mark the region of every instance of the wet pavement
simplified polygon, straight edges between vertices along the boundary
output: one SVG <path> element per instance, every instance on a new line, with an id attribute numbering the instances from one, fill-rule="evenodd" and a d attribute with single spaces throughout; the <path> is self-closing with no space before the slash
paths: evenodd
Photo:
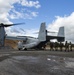
<path id="1" fill-rule="evenodd" d="M 47 51 L 45 54 L 41 54 L 41 50 L 40 53 L 39 51 L 37 55 L 36 51 L 34 54 L 34 51 L 30 52 L 25 51 L 19 52 L 21 51 L 13 51 L 15 52 L 11 51 L 13 52 L 7 52 L 5 53 L 4 51 L 4 55 L 2 52 L 2 56 L 0 53 L 0 75 L 74 75 L 74 58 L 68 57 L 59 56 L 49 55 Z M 46 51 L 42 51 L 42 53 L 44 52 Z M 26 54 L 27 53 L 29 54 Z"/>

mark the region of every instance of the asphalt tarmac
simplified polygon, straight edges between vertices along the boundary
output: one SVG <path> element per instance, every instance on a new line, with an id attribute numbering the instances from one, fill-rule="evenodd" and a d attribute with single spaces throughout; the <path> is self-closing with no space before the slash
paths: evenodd
<path id="1" fill-rule="evenodd" d="M 74 75 L 74 52 L 68 52 L 52 51 L 44 51 L 40 50 L 36 51 L 37 50 L 33 51 L 35 50 L 30 51 L 32 50 L 26 51 L 21 51 L 10 49 L 0 49 L 0 75 Z"/>

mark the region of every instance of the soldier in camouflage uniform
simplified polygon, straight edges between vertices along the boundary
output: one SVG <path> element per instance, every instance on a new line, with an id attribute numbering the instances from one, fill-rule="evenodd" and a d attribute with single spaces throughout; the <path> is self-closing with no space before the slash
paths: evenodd
<path id="1" fill-rule="evenodd" d="M 72 43 L 70 41 L 69 46 L 69 51 L 72 51 Z"/>
<path id="2" fill-rule="evenodd" d="M 65 43 L 65 51 L 69 51 L 69 45 L 67 41 Z"/>
<path id="3" fill-rule="evenodd" d="M 53 42 L 50 42 L 50 51 L 53 50 L 54 44 L 53 46 Z"/>
<path id="4" fill-rule="evenodd" d="M 55 51 L 59 50 L 58 49 L 58 42 L 55 42 L 54 45 Z"/>
<path id="5" fill-rule="evenodd" d="M 59 47 L 60 47 L 60 51 L 64 50 L 63 49 L 63 44 L 64 43 L 60 42 Z"/>

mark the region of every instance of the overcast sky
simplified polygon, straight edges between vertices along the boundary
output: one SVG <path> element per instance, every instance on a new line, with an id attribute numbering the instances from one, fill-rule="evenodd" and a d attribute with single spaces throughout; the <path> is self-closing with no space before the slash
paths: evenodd
<path id="1" fill-rule="evenodd" d="M 17 26 L 7 28 L 6 31 L 7 35 L 29 35 L 33 36 L 37 35 L 33 33 L 37 31 L 38 31 L 41 23 L 44 22 L 46 22 L 47 29 L 50 31 L 58 31 L 58 30 L 60 26 L 64 26 L 65 28 L 65 34 L 66 40 L 73 42 L 74 42 L 74 0 L 0 0 L 0 23 L 20 23 L 24 22 L 26 24 Z"/>

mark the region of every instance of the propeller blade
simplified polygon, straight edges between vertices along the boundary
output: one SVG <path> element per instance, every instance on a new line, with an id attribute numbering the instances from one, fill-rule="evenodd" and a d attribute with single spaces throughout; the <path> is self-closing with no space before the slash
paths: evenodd
<path id="1" fill-rule="evenodd" d="M 1 22 L 0 27 L 7 27 L 17 25 L 24 24 L 26 23 L 22 23 L 10 24 L 4 24 L 2 23 Z"/>
<path id="2" fill-rule="evenodd" d="M 51 31 L 47 31 L 47 33 L 55 33 L 57 32 Z"/>
<path id="3" fill-rule="evenodd" d="M 23 28 L 20 28 L 21 31 L 26 32 Z"/>
<path id="4" fill-rule="evenodd" d="M 39 31 L 34 31 L 33 34 L 39 34 Z"/>
<path id="5" fill-rule="evenodd" d="M 58 32 L 51 31 L 47 31 L 46 29 L 46 33 L 56 33 Z M 34 34 L 39 34 L 38 30 L 37 32 L 34 32 Z"/>
<path id="6" fill-rule="evenodd" d="M 17 23 L 15 24 L 6 24 L 4 25 L 9 25 L 9 26 L 13 25 L 17 25 L 26 24 L 24 23 Z"/>

